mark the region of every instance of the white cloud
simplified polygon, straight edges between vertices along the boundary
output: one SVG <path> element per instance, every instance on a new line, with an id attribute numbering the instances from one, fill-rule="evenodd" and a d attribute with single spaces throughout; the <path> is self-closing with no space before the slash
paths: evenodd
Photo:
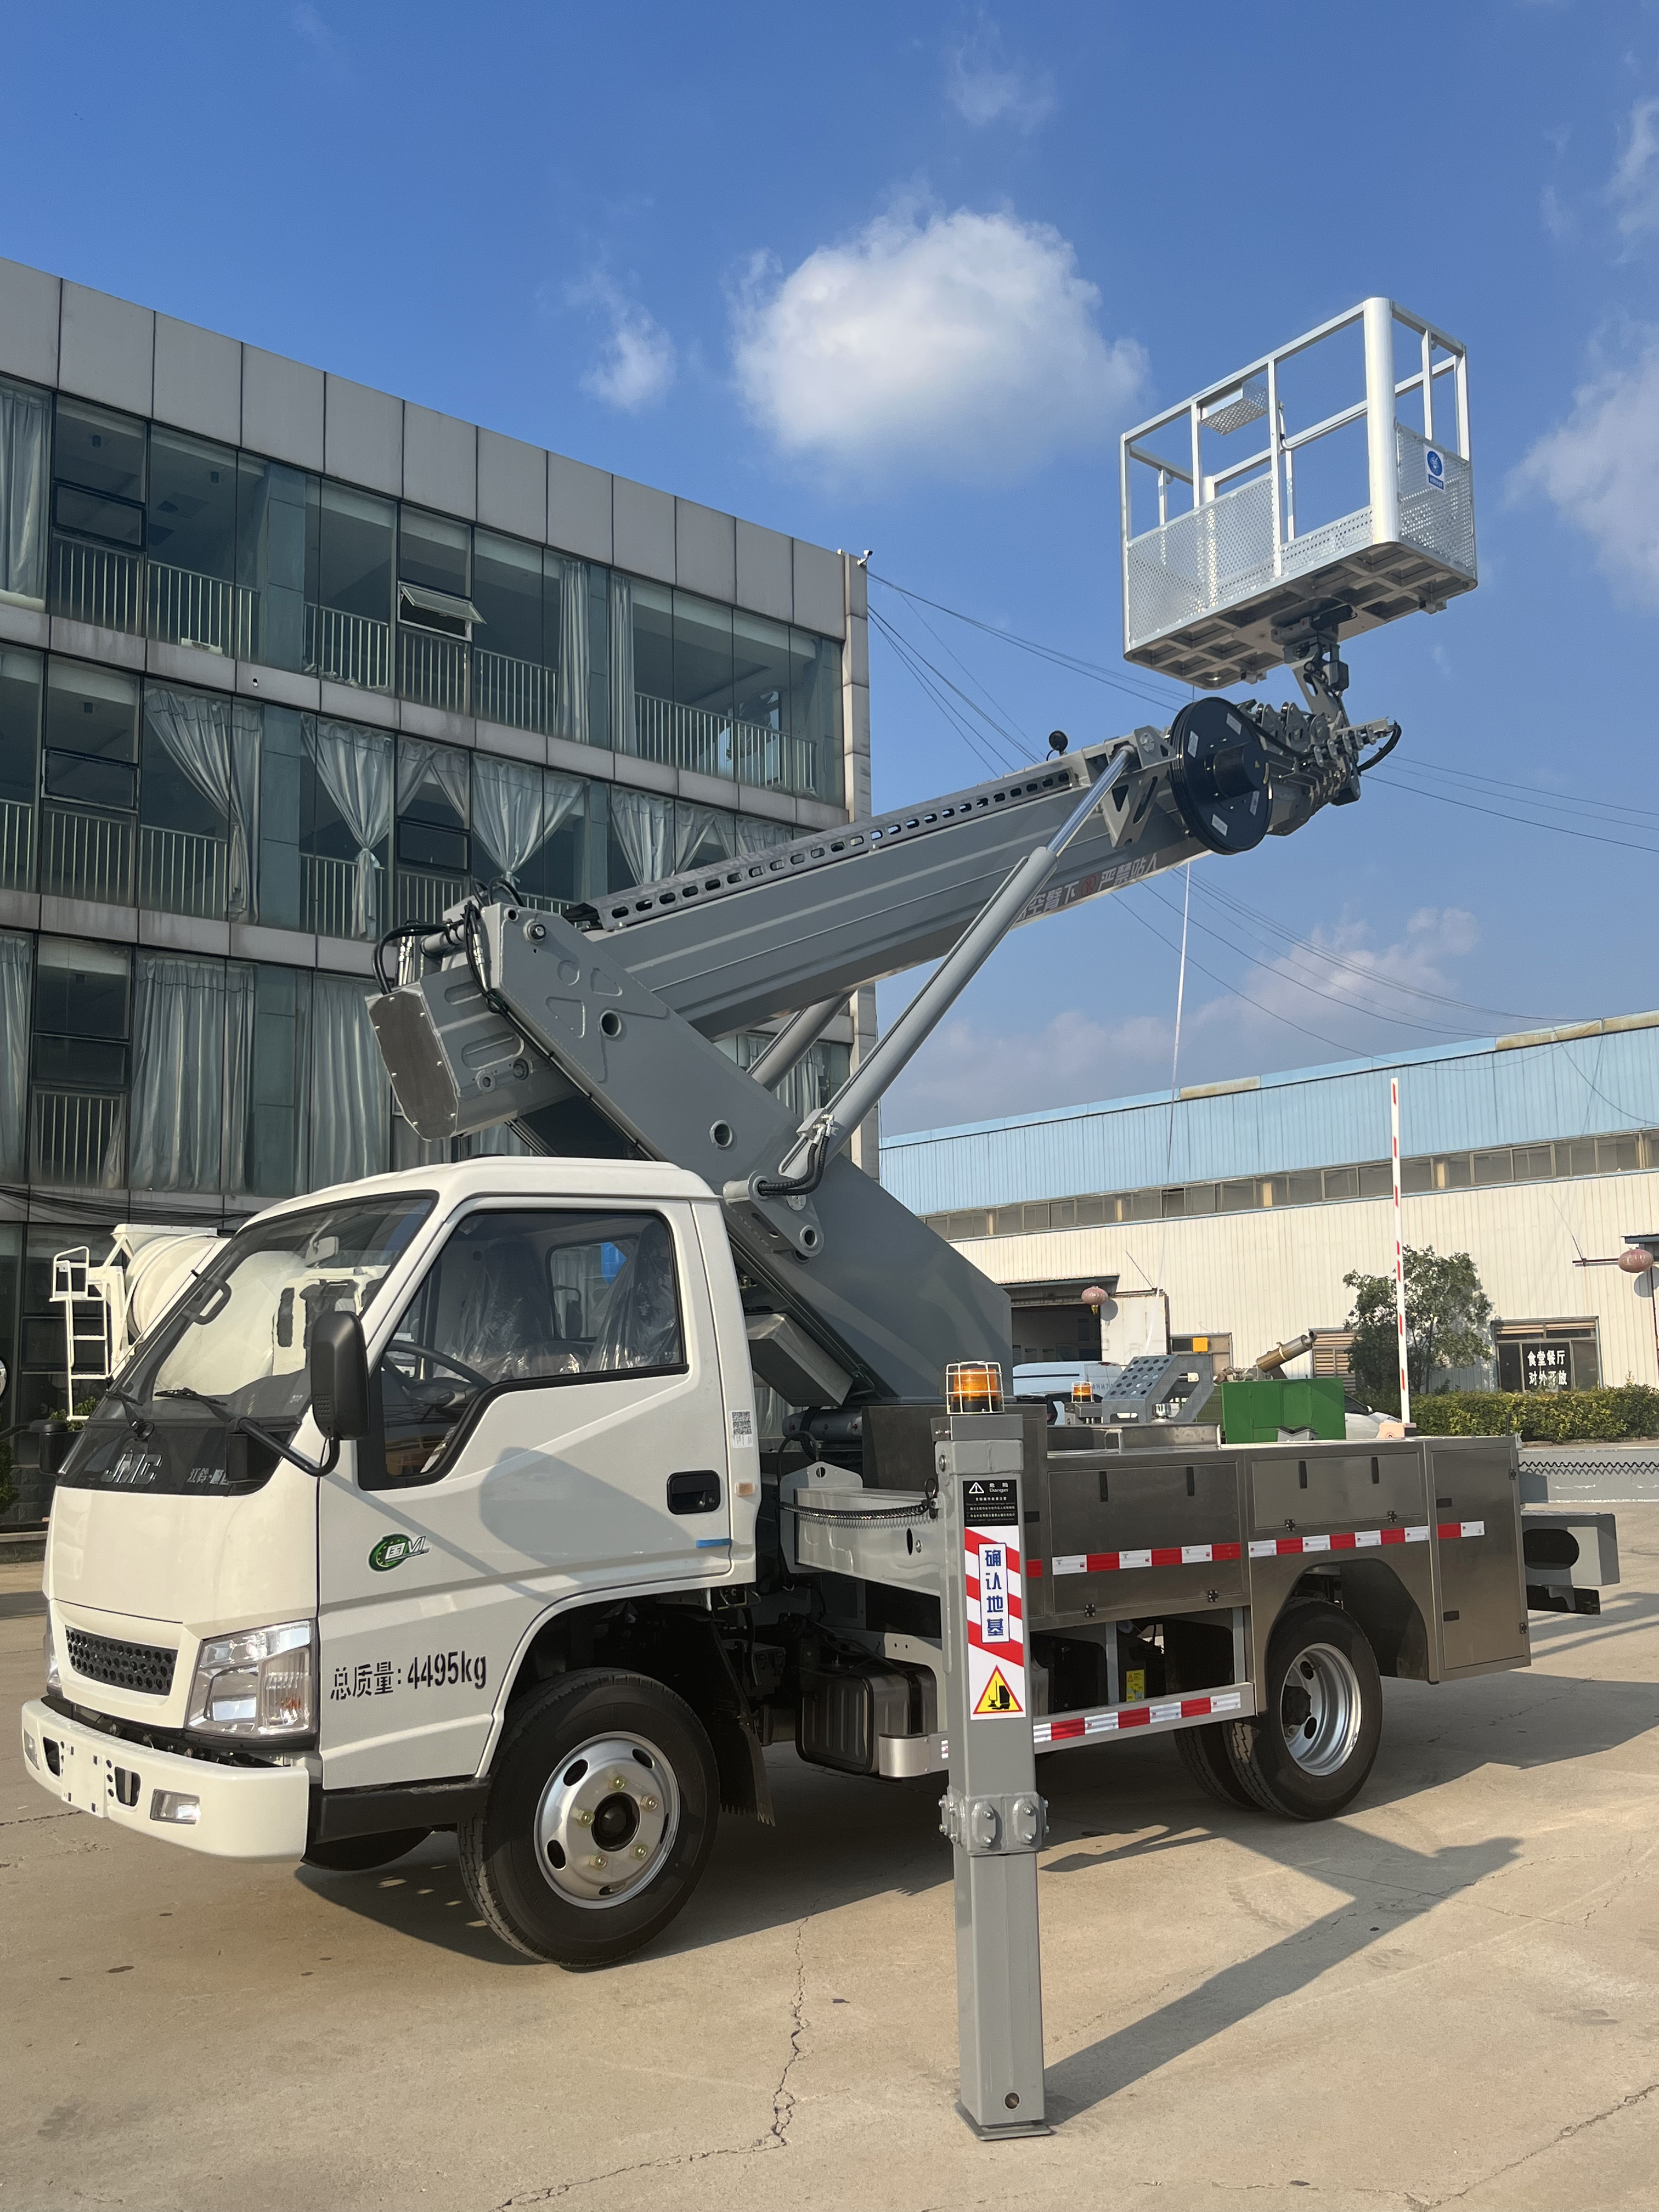
<path id="1" fill-rule="evenodd" d="M 877 218 L 851 243 L 819 248 L 787 276 L 762 258 L 735 306 L 734 360 L 738 386 L 751 411 L 787 454 L 819 459 L 858 473 L 886 467 L 970 480 L 1009 480 L 1062 450 L 1099 444 L 1132 406 L 1146 376 L 1146 354 L 1133 338 L 1107 339 L 1097 324 L 1102 295 L 1078 270 L 1074 248 L 1056 230 L 1008 215 L 898 208 Z"/>
<path id="2" fill-rule="evenodd" d="M 1449 996 L 1455 992 L 1455 965 L 1479 943 L 1479 924 L 1467 910 L 1449 908 L 1418 909 L 1396 942 L 1377 948 L 1369 926 L 1352 920 L 1314 928 L 1304 951 L 1243 970 L 1237 994 L 1219 993 L 1190 963 L 1237 973 L 1237 962 L 1194 927 L 1191 939 L 1178 1079 L 1185 1085 L 1376 1053 L 1424 1037 L 1390 1016 L 1462 1033 L 1456 1011 L 1386 988 L 1390 981 Z M 1171 1012 L 1107 1023 L 1080 1009 L 1064 1010 L 1038 1030 L 1004 1032 L 966 1015 L 943 1023 L 902 1079 L 883 1112 L 893 1131 L 940 1127 L 1168 1090 L 1173 1048 L 1174 960 L 1169 960 Z M 1160 930 L 1177 931 L 1179 921 L 1146 908 Z M 1216 919 L 1194 901 L 1194 921 Z M 1470 1014 L 1467 1034 L 1480 1028 L 1480 1016 Z"/>
<path id="3" fill-rule="evenodd" d="M 968 123 L 979 128 L 1004 120 L 1029 133 L 1044 120 L 1054 106 L 1054 85 L 1046 72 L 1036 73 L 1005 58 L 1000 30 L 983 15 L 971 35 L 948 52 L 946 64 L 946 97 Z"/>
<path id="4" fill-rule="evenodd" d="M 1659 337 L 1654 337 L 1635 367 L 1610 374 L 1578 389 L 1571 417 L 1535 443 L 1516 473 L 1515 486 L 1543 491 L 1565 519 L 1589 537 L 1599 567 L 1621 595 L 1659 610 Z"/>
<path id="5" fill-rule="evenodd" d="M 337 68 L 343 58 L 340 42 L 335 32 L 310 0 L 299 0 L 290 12 L 290 26 L 295 35 L 310 48 L 315 59 L 330 68 Z"/>
<path id="6" fill-rule="evenodd" d="M 568 293 L 571 304 L 598 308 L 609 319 L 610 328 L 599 356 L 580 379 L 583 390 L 623 411 L 636 412 L 661 402 L 676 379 L 678 359 L 673 340 L 646 308 L 602 272 L 597 271 Z"/>
<path id="7" fill-rule="evenodd" d="M 1541 224 L 1549 236 L 1559 240 L 1571 237 L 1576 232 L 1576 222 L 1571 213 L 1563 204 L 1553 185 L 1546 184 L 1540 193 L 1540 211 Z"/>
<path id="8" fill-rule="evenodd" d="M 1625 143 L 1608 187 L 1608 199 L 1618 211 L 1617 224 L 1621 234 L 1631 240 L 1659 228 L 1659 98 L 1637 101 L 1628 118 Z"/>

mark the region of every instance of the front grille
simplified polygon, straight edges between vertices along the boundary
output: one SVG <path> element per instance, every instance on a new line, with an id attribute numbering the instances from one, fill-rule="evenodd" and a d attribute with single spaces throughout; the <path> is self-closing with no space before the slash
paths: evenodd
<path id="1" fill-rule="evenodd" d="M 148 1695 L 166 1696 L 171 1687 L 176 1654 L 173 1650 L 100 1637 L 71 1627 L 67 1633 L 68 1656 L 72 1671 L 86 1679 Z"/>

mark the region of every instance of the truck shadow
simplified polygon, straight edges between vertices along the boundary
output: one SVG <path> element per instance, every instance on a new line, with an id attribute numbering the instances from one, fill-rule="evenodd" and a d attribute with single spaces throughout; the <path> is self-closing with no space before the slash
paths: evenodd
<path id="1" fill-rule="evenodd" d="M 1305 1852 L 1306 1832 L 1292 1838 L 1281 1828 L 1274 1839 L 1250 1838 L 1251 1844 L 1273 1862 L 1315 1875 L 1323 1885 L 1347 1892 L 1347 1901 L 1214 1974 L 1150 2013 L 1142 2014 L 1046 2069 L 1046 2097 L 1050 2118 L 1060 2120 L 1097 2105 L 1270 2007 L 1297 1996 L 1333 1970 L 1376 1948 L 1380 1954 L 1372 1968 L 1379 1976 L 1394 1970 L 1391 1940 L 1413 1922 L 1510 1863 L 1519 1855 L 1519 1838 L 1498 1836 L 1472 1844 L 1424 1852 L 1353 1830 L 1325 1831 L 1319 1840 L 1328 1846 L 1313 1859 Z"/>
<path id="2" fill-rule="evenodd" d="M 503 1945 L 478 1917 L 462 1883 L 453 1833 L 437 1832 L 403 1857 L 383 1868 L 358 1873 L 330 1872 L 301 1864 L 295 1879 L 319 1900 L 411 1940 L 428 1943 L 489 1966 L 534 1967 L 539 1964 Z"/>
<path id="3" fill-rule="evenodd" d="M 807 1766 L 781 1746 L 767 1754 L 778 1818 L 772 1828 L 735 1817 L 722 1820 L 708 1873 L 686 1911 L 645 1956 L 682 1957 L 881 1894 L 919 1897 L 949 1887 L 951 1858 L 937 1826 L 942 1775 L 885 1784 Z M 1039 1759 L 1038 1783 L 1050 1806 L 1050 1844 L 1042 1861 L 1043 1883 L 1224 1839 L 1280 1866 L 1305 1865 L 1357 1900 L 1397 1888 L 1420 1911 L 1509 1863 L 1516 1846 L 1506 1837 L 1437 1854 L 1395 1846 L 1345 1820 L 1301 1827 L 1249 1809 L 1220 1807 L 1197 1790 L 1168 1738 L 1053 1753 Z M 1550 1677 L 1535 1670 L 1481 1678 L 1446 1689 L 1389 1682 L 1382 1751 L 1354 1814 L 1389 1807 L 1486 1767 L 1530 1769 L 1566 1765 L 1632 1741 L 1655 1725 L 1651 1682 Z M 351 1875 L 300 1868 L 295 1879 L 331 1906 L 489 1966 L 530 1966 L 483 1926 L 460 1885 L 453 1836 L 438 1833 L 389 1868 Z M 1354 1902 L 1170 2005 L 1158 2046 L 1173 2057 L 1182 2036 L 1273 2001 L 1402 1922 L 1400 1909 Z M 1109 2038 L 1086 2065 L 1082 2053 L 1062 2064 L 1074 2100 L 1086 2081 L 1131 2079 Z"/>

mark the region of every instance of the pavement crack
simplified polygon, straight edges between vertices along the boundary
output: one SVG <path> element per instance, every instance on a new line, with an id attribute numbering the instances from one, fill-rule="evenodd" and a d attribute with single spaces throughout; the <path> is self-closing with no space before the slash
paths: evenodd
<path id="1" fill-rule="evenodd" d="M 523 2212 L 523 2208 L 550 2204 L 581 2190 L 620 2179 L 647 2172 L 670 2173 L 716 2160 L 746 2157 L 788 2148 L 788 2133 L 799 2101 L 789 2085 L 791 2075 L 803 2055 L 803 2039 L 809 2024 L 805 2015 L 805 1935 L 813 1913 L 809 1911 L 796 1926 L 794 1940 L 795 1978 L 791 2004 L 788 2052 L 772 2095 L 772 2118 L 765 2132 L 745 2144 L 723 2146 L 641 2161 L 512 2195 L 495 2209 L 495 2212 Z"/>
<path id="2" fill-rule="evenodd" d="M 1461 2190 L 1426 2202 L 1423 2212 L 1438 2212 L 1438 2209 L 1462 2200 L 1474 2191 L 1514 2172 L 1547 2152 L 1587 2132 L 1609 2119 L 1641 2106 L 1659 2091 L 1659 2081 L 1655 2081 L 1635 2091 L 1630 2092 L 1607 2106 L 1562 2128 L 1547 2142 L 1538 2145 L 1518 2158 L 1473 2179 Z"/>
<path id="3" fill-rule="evenodd" d="M 796 2110 L 797 2100 L 789 2085 L 790 2075 L 802 2054 L 802 2039 L 807 2025 L 804 2012 L 805 1980 L 805 1936 L 811 1916 L 809 1912 L 796 1927 L 794 1948 L 796 1966 L 795 1986 L 791 2005 L 791 2027 L 788 2054 L 773 2095 L 773 2119 L 767 2137 L 763 2139 L 762 2148 L 787 2148 L 788 2130 Z"/>

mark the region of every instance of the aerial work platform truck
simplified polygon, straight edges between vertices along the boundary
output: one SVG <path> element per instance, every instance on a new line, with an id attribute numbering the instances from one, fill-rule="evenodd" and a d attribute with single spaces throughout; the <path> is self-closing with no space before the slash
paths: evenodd
<path id="1" fill-rule="evenodd" d="M 1328 1817 L 1354 1800 L 1377 1753 L 1384 1674 L 1445 1683 L 1528 1662 L 1528 1545 L 1508 1438 L 1224 1446 L 1159 1376 L 1141 1379 L 1176 1417 L 1111 1431 L 994 1403 L 1011 1359 L 1006 1296 L 845 1157 L 846 1140 L 1010 929 L 1197 859 L 1218 866 L 1358 799 L 1398 726 L 1349 722 L 1340 638 L 1473 587 L 1474 554 L 1464 356 L 1452 339 L 1375 300 L 1125 439 L 1124 588 L 1128 654 L 1200 690 L 1173 718 L 934 799 L 560 914 L 499 885 L 387 940 L 372 1014 L 403 1114 L 435 1144 L 509 1121 L 531 1153 L 408 1170 L 276 1205 L 225 1240 L 133 1231 L 106 1268 L 79 1265 L 67 1304 L 103 1316 L 102 1390 L 58 1477 L 46 1561 L 47 1681 L 21 1721 L 29 1772 L 64 1804 L 198 1851 L 352 1869 L 386 1863 L 434 1829 L 458 1832 L 463 1878 L 484 1920 L 520 1953 L 577 1966 L 620 1960 L 661 1932 L 696 1887 L 721 1809 L 769 1818 L 767 1746 L 857 1777 L 955 1775 L 951 1709 L 999 1717 L 1040 1753 L 1169 1733 L 1206 1790 L 1283 1817 Z M 797 1127 L 776 1087 L 857 987 L 933 960 L 936 971 L 833 1099 Z M 1325 523 L 1296 516 L 1296 462 L 1313 440 L 1364 422 L 1366 498 Z M 1309 347 L 1359 334 L 1363 397 L 1300 428 L 1287 392 Z M 1011 1783 L 1004 1836 L 992 1796 L 946 1798 L 959 1848 L 1035 1851 L 1042 1819 Z M 1611 1579 L 1610 1536 L 1552 1528 L 1551 1575 Z M 955 1662 L 947 1529 L 978 1547 Z M 716 1040 L 759 1024 L 783 1024 L 746 1073 Z M 1231 696 L 1288 662 L 1300 705 Z M 1158 519 L 1135 532 L 1127 478 L 1152 474 Z M 762 1384 L 787 1409 L 781 1443 L 757 1420 Z M 987 1492 L 956 1497 L 981 1451 Z"/>

